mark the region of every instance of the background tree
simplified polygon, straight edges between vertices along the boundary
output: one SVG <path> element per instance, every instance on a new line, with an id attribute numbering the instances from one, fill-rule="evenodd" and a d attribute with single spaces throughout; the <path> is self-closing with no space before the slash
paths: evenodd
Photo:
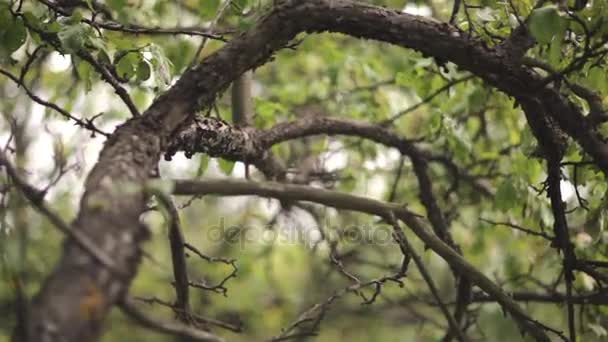
<path id="1" fill-rule="evenodd" d="M 605 1 L 443 1 L 258 0 L 100 1 L 5 0 L 0 3 L 0 138 L 0 209 L 2 286 L 0 290 L 0 339 L 20 341 L 169 340 L 356 340 L 483 340 L 592 341 L 606 338 L 608 266 L 605 225 L 608 160 L 605 99 L 607 95 L 608 5 Z"/>

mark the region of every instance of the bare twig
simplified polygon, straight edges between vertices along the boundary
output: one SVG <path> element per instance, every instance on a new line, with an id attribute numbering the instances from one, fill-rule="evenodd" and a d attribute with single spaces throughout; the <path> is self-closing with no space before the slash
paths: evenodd
<path id="1" fill-rule="evenodd" d="M 497 226 L 504 226 L 509 227 L 522 232 L 529 235 L 541 237 L 545 239 L 550 241 L 554 241 L 554 237 L 546 233 L 542 232 L 535 231 L 509 222 L 499 222 L 491 220 L 484 218 L 480 218 L 480 222 L 481 221 Z"/>
<path id="2" fill-rule="evenodd" d="M 432 277 L 430 272 L 426 267 L 421 257 L 413 248 L 407 239 L 400 226 L 394 214 L 391 212 L 387 218 L 390 224 L 393 226 L 393 230 L 396 236 L 398 236 L 397 241 L 413 260 L 423 278 L 427 284 L 431 293 L 444 316 L 449 324 L 452 334 L 455 334 L 458 341 L 462 342 L 466 340 L 464 334 L 460 328 L 458 323 L 449 311 L 447 307 L 440 297 L 439 291 Z"/>
<path id="3" fill-rule="evenodd" d="M 474 75 L 470 75 L 451 81 L 445 85 L 435 91 L 423 99 L 419 102 L 401 111 L 390 118 L 385 120 L 380 123 L 383 125 L 389 125 L 403 116 L 417 109 L 423 105 L 428 103 L 436 97 L 442 93 L 450 89 L 454 86 L 458 84 L 469 80 L 474 78 Z"/>
<path id="4" fill-rule="evenodd" d="M 226 10 L 230 7 L 232 0 L 224 0 L 210 25 L 210 30 L 213 31 L 215 27 L 224 14 Z M 208 42 L 208 37 L 203 37 L 203 39 L 198 47 L 196 52 L 189 66 L 192 67 L 197 64 L 201 54 Z"/>
<path id="5" fill-rule="evenodd" d="M 438 254 L 452 267 L 468 277 L 473 283 L 495 298 L 507 312 L 511 313 L 513 317 L 522 329 L 540 341 L 549 341 L 545 331 L 514 302 L 511 297 L 464 259 L 455 251 L 436 236 L 430 232 L 419 216 L 400 205 L 387 203 L 337 192 L 304 186 L 290 185 L 269 182 L 263 183 L 229 180 L 208 180 L 206 181 L 176 181 L 174 194 L 178 195 L 217 194 L 226 196 L 237 195 L 255 195 L 293 201 L 310 201 L 345 210 L 353 210 L 383 217 L 391 212 L 408 226 L 427 246 Z"/>
<path id="6" fill-rule="evenodd" d="M 117 267 L 109 256 L 101 250 L 87 237 L 83 235 L 80 231 L 72 229 L 61 217 L 47 207 L 44 201 L 44 193 L 35 188 L 21 179 L 6 157 L 4 152 L 0 151 L 0 166 L 4 167 L 7 173 L 15 185 L 40 213 L 44 215 L 50 222 L 64 234 L 73 240 L 82 248 L 105 267 L 119 275 L 125 273 Z"/>
<path id="7" fill-rule="evenodd" d="M 159 332 L 203 342 L 219 342 L 223 341 L 220 337 L 205 331 L 180 324 L 160 321 L 150 317 L 139 309 L 137 307 L 130 298 L 124 298 L 120 306 L 123 312 L 140 324 L 145 327 Z"/>
<path id="8" fill-rule="evenodd" d="M 317 335 L 320 324 L 329 310 L 332 303 L 349 293 L 354 293 L 359 295 L 361 289 L 368 287 L 374 286 L 375 290 L 371 300 L 364 300 L 363 304 L 369 304 L 375 299 L 379 292 L 379 287 L 386 282 L 395 282 L 400 285 L 402 285 L 400 278 L 404 275 L 398 274 L 383 277 L 365 282 L 358 282 L 338 291 L 323 301 L 312 306 L 301 314 L 295 320 L 282 330 L 281 334 L 270 339 L 270 342 L 275 342 L 302 337 Z M 310 325 L 305 327 L 308 323 Z"/>
<path id="9" fill-rule="evenodd" d="M 107 22 L 99 22 L 86 18 L 82 18 L 81 21 L 97 29 L 101 28 L 107 30 L 139 35 L 145 34 L 150 35 L 179 35 L 179 34 L 195 36 L 201 36 L 210 39 L 225 41 L 220 32 L 214 32 L 213 29 L 207 29 L 196 27 L 180 27 L 172 28 L 150 27 L 134 24 L 125 24 L 111 21 Z M 70 12 L 58 6 L 47 0 L 37 0 L 58 14 L 64 16 L 71 16 Z"/>
<path id="10" fill-rule="evenodd" d="M 27 95 L 35 102 L 41 105 L 52 109 L 68 119 L 74 121 L 76 125 L 77 125 L 91 131 L 91 132 L 100 134 L 107 137 L 110 135 L 102 131 L 97 128 L 93 123 L 93 119 L 82 119 L 74 116 L 64 109 L 53 103 L 42 99 L 33 93 L 24 83 L 20 82 L 18 78 L 7 71 L 1 68 L 0 69 L 0 74 L 4 75 L 23 88 Z"/>
<path id="11" fill-rule="evenodd" d="M 188 321 L 188 314 L 190 310 L 189 305 L 189 284 L 184 245 L 184 238 L 179 217 L 179 213 L 173 201 L 168 195 L 159 192 L 155 194 L 159 201 L 165 207 L 169 217 L 169 239 L 171 251 L 174 280 L 174 285 L 176 293 L 176 301 L 175 305 L 178 312 L 178 316 L 184 323 Z"/>
<path id="12" fill-rule="evenodd" d="M 118 80 L 114 76 L 110 70 L 104 65 L 96 60 L 91 54 L 84 50 L 78 51 L 78 56 L 89 63 L 101 76 L 103 79 L 113 87 L 116 93 L 122 100 L 128 108 L 133 116 L 139 116 L 141 115 L 125 88 L 121 86 Z"/>
<path id="13" fill-rule="evenodd" d="M 162 306 L 170 308 L 176 312 L 180 316 L 186 316 L 188 320 L 196 324 L 211 325 L 215 326 L 234 332 L 238 333 L 242 332 L 243 328 L 242 323 L 235 324 L 219 320 L 213 318 L 205 317 L 195 314 L 191 312 L 184 312 L 174 304 L 168 302 L 155 297 L 133 297 L 134 300 L 140 301 L 151 305 L 154 304 L 158 304 Z"/>
<path id="14" fill-rule="evenodd" d="M 205 290 L 209 290 L 215 292 L 223 294 L 226 297 L 228 290 L 225 285 L 230 279 L 237 276 L 238 268 L 235 259 L 229 259 L 218 257 L 214 257 L 208 256 L 193 246 L 187 243 L 184 243 L 184 246 L 189 250 L 193 252 L 200 257 L 208 262 L 214 263 L 215 262 L 223 263 L 231 266 L 232 270 L 230 274 L 223 278 L 218 284 L 212 285 L 207 284 L 204 282 L 194 282 L 190 281 L 189 286 Z"/>

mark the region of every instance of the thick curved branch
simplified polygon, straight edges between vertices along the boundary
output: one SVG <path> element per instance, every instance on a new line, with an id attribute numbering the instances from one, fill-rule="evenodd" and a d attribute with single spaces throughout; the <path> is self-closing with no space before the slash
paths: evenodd
<path id="1" fill-rule="evenodd" d="M 277 125 L 267 131 L 260 134 L 262 146 L 267 149 L 278 143 L 312 135 L 344 135 L 362 137 L 390 147 L 396 148 L 403 154 L 410 157 L 414 165 L 414 170 L 419 180 L 421 191 L 421 199 L 428 211 L 429 218 L 437 235 L 449 244 L 453 245 L 448 236 L 448 226 L 432 194 L 431 182 L 427 174 L 427 160 L 430 156 L 428 152 L 421 150 L 411 141 L 400 136 L 392 130 L 381 126 L 363 122 L 344 119 L 337 119 L 321 116 L 310 116 L 302 119 Z"/>
<path id="2" fill-rule="evenodd" d="M 266 149 L 271 147 L 276 144 L 295 139 L 315 135 L 346 135 L 362 137 L 392 147 L 397 148 L 404 155 L 422 154 L 412 141 L 402 137 L 392 130 L 381 126 L 365 122 L 346 119 L 339 119 L 318 115 L 310 115 L 298 120 L 279 124 L 264 132 L 260 136 L 262 147 Z"/>
<path id="3" fill-rule="evenodd" d="M 312 115 L 296 120 L 278 124 L 267 130 L 260 130 L 250 127 L 244 128 L 234 127 L 217 118 L 197 116 L 174 135 L 167 148 L 164 159 L 170 160 L 175 153 L 182 150 L 188 158 L 197 153 L 204 153 L 214 157 L 221 157 L 226 159 L 253 164 L 270 179 L 276 179 L 281 180 L 284 176 L 284 168 L 272 154 L 269 149 L 276 144 L 300 138 L 316 135 L 340 135 L 364 138 L 386 146 L 395 148 L 404 155 L 418 162 L 436 161 L 442 164 L 458 177 L 462 176 L 477 190 L 487 196 L 493 196 L 486 185 L 482 184 L 465 170 L 460 168 L 449 159 L 443 156 L 436 156 L 420 148 L 412 141 L 402 137 L 393 130 L 380 124 L 373 124 L 354 120 L 333 118 L 321 115 Z M 436 229 L 438 235 L 443 235 L 444 228 Z M 444 223 L 437 227 L 445 227 Z"/>

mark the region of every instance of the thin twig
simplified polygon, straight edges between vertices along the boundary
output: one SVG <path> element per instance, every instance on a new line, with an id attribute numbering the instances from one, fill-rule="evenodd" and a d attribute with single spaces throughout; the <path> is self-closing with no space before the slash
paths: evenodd
<path id="1" fill-rule="evenodd" d="M 480 221 L 488 223 L 497 226 L 504 226 L 512 228 L 515 230 L 523 232 L 523 233 L 544 238 L 545 239 L 550 241 L 554 241 L 554 237 L 548 234 L 543 232 L 539 232 L 508 222 L 499 222 L 491 220 L 484 218 L 480 218 L 479 217 Z"/>
<path id="2" fill-rule="evenodd" d="M 186 338 L 202 342 L 219 342 L 223 341 L 220 337 L 200 329 L 196 329 L 185 325 L 172 323 L 173 322 L 163 322 L 150 317 L 139 309 L 135 304 L 131 298 L 124 298 L 120 304 L 120 307 L 125 314 L 132 318 L 143 326 L 157 331 L 163 333 Z"/>
<path id="3" fill-rule="evenodd" d="M 93 123 L 93 119 L 84 119 L 84 120 L 74 116 L 64 109 L 53 103 L 42 99 L 32 92 L 25 84 L 20 82 L 18 78 L 7 71 L 1 68 L 0 69 L 0 74 L 4 75 L 23 88 L 27 95 L 35 102 L 41 105 L 52 109 L 68 119 L 74 121 L 76 125 L 77 125 L 91 131 L 102 135 L 109 138 L 109 134 L 102 131 L 97 128 Z"/>
<path id="4" fill-rule="evenodd" d="M 184 312 L 174 304 L 168 302 L 164 300 L 160 299 L 156 297 L 133 297 L 134 300 L 140 301 L 150 305 L 154 304 L 158 304 L 162 306 L 170 308 L 175 311 L 178 315 L 182 316 L 186 316 L 195 323 L 215 326 L 237 333 L 243 332 L 243 325 L 241 322 L 234 324 L 212 318 L 200 316 L 191 312 Z"/>
<path id="5" fill-rule="evenodd" d="M 44 192 L 38 190 L 21 179 L 2 151 L 0 151 L 0 166 L 4 166 L 7 173 L 13 182 L 22 193 L 40 213 L 44 215 L 50 222 L 64 234 L 75 241 L 81 247 L 105 267 L 119 275 L 124 275 L 124 271 L 116 266 L 110 256 L 98 248 L 94 242 L 77 230 L 72 229 L 61 217 L 47 207 L 44 201 Z"/>
<path id="6" fill-rule="evenodd" d="M 464 77 L 451 81 L 426 97 L 419 102 L 401 111 L 390 118 L 385 120 L 381 122 L 381 125 L 389 125 L 398 119 L 407 114 L 415 110 L 425 104 L 430 102 L 436 97 L 456 85 L 474 78 L 474 75 L 469 75 Z"/>
<path id="7" fill-rule="evenodd" d="M 457 339 L 461 342 L 465 341 L 464 333 L 463 333 L 455 319 L 449 311 L 447 307 L 440 297 L 438 289 L 429 271 L 424 264 L 421 257 L 413 248 L 407 239 L 400 226 L 393 212 L 390 212 L 387 218 L 389 222 L 392 226 L 396 236 L 398 236 L 398 243 L 403 246 L 403 248 L 414 261 L 420 273 L 427 284 L 431 293 L 440 309 L 447 321 L 451 329 L 451 333 L 455 334 Z"/>
<path id="8" fill-rule="evenodd" d="M 126 24 L 115 22 L 99 22 L 86 18 L 82 18 L 81 21 L 97 29 L 101 28 L 106 30 L 138 35 L 146 34 L 149 35 L 177 35 L 184 34 L 182 35 L 201 36 L 210 39 L 226 41 L 222 36 L 220 32 L 215 32 L 211 29 L 207 29 L 196 27 L 178 27 L 172 28 L 150 27 L 134 24 Z M 62 16 L 71 16 L 71 14 L 67 11 L 46 0 L 37 0 L 52 10 Z"/>
<path id="9" fill-rule="evenodd" d="M 176 295 L 176 301 L 175 306 L 178 311 L 178 316 L 182 321 L 187 322 L 190 309 L 189 306 L 189 284 L 184 245 L 184 238 L 179 217 L 179 213 L 173 201 L 169 196 L 159 192 L 154 195 L 165 208 L 168 214 L 169 228 L 169 240 L 171 252 L 174 278 L 174 284 Z"/>
<path id="10" fill-rule="evenodd" d="M 215 27 L 230 5 L 232 0 L 224 0 L 216 15 L 210 25 L 210 30 L 213 31 Z M 197 64 L 199 59 L 202 52 L 209 40 L 208 37 L 203 37 L 203 39 L 198 47 L 196 52 L 189 66 L 192 67 Z"/>
<path id="11" fill-rule="evenodd" d="M 101 75 L 102 79 L 108 83 L 114 88 L 115 92 L 122 100 L 128 108 L 132 115 L 136 117 L 141 115 L 125 88 L 121 86 L 118 80 L 114 76 L 110 70 L 104 65 L 96 60 L 92 55 L 85 50 L 81 50 L 76 54 L 81 58 L 86 61 Z"/>
<path id="12" fill-rule="evenodd" d="M 189 281 L 189 286 L 205 290 L 207 290 L 223 294 L 225 296 L 227 296 L 228 289 L 224 285 L 232 278 L 236 278 L 238 271 L 238 267 L 235 259 L 230 259 L 219 257 L 212 257 L 206 255 L 196 248 L 188 243 L 184 243 L 184 247 L 189 250 L 193 252 L 200 257 L 208 262 L 217 262 L 226 264 L 231 266 L 232 270 L 230 274 L 223 278 L 218 284 L 214 285 L 210 285 L 206 283 L 201 281 L 197 282 Z"/>
<path id="13" fill-rule="evenodd" d="M 391 211 L 400 220 L 404 222 L 426 245 L 444 259 L 449 265 L 468 278 L 476 285 L 494 297 L 506 311 L 510 313 L 521 329 L 525 331 L 540 341 L 549 341 L 547 334 L 513 299 L 491 280 L 469 263 L 452 248 L 433 234 L 419 216 L 401 205 L 379 201 L 338 192 L 315 188 L 307 186 L 291 185 L 269 182 L 260 183 L 225 179 L 217 180 L 193 181 L 193 180 L 175 182 L 174 195 L 217 194 L 225 196 L 244 195 L 255 195 L 291 201 L 310 201 L 345 210 L 352 210 L 382 217 Z"/>

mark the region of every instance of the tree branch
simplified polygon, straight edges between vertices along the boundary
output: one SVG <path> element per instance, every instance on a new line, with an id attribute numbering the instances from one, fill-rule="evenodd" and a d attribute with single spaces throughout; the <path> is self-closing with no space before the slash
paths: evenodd
<path id="1" fill-rule="evenodd" d="M 393 227 L 394 232 L 399 236 L 398 241 L 412 258 L 424 280 L 427 284 L 428 288 L 444 316 L 445 316 L 450 328 L 450 334 L 454 334 L 458 340 L 462 342 L 466 341 L 465 336 L 459 325 L 460 325 L 456 318 L 451 314 L 442 300 L 439 294 L 439 291 L 429 271 L 424 264 L 421 257 L 413 248 L 407 239 L 394 215 L 391 213 L 389 217 L 389 222 Z"/>
<path id="2" fill-rule="evenodd" d="M 96 245 L 87 237 L 80 232 L 74 230 L 57 214 L 47 207 L 44 201 L 45 192 L 35 188 L 21 179 L 6 157 L 3 151 L 0 150 L 0 166 L 4 167 L 8 175 L 19 190 L 41 214 L 42 214 L 58 229 L 64 234 L 71 239 L 97 261 L 118 274 L 122 274 L 122 271 L 116 267 L 110 257 L 102 251 L 98 249 Z"/>
<path id="3" fill-rule="evenodd" d="M 208 180 L 204 181 L 180 180 L 175 183 L 174 195 L 207 195 L 212 194 L 225 196 L 252 195 L 275 198 L 280 200 L 303 201 L 309 201 L 340 209 L 362 212 L 383 217 L 393 213 L 398 219 L 402 221 L 431 249 L 440 256 L 452 267 L 468 277 L 472 282 L 491 296 L 508 312 L 512 315 L 522 330 L 530 334 L 538 341 L 549 341 L 548 337 L 533 319 L 529 317 L 514 300 L 489 279 L 470 264 L 449 246 L 432 233 L 428 229 L 419 216 L 401 205 L 381 202 L 376 200 L 346 194 L 338 192 L 297 185 L 288 185 L 270 182 L 260 183 L 232 180 Z"/>
<path id="4" fill-rule="evenodd" d="M 223 340 L 217 336 L 203 330 L 192 328 L 185 325 L 168 322 L 159 321 L 152 318 L 137 308 L 137 307 L 132 300 L 127 298 L 122 302 L 120 306 L 123 312 L 140 324 L 145 327 L 159 332 L 202 342 L 221 342 Z"/>
<path id="5" fill-rule="evenodd" d="M 95 28 L 101 28 L 110 31 L 114 31 L 132 34 L 165 35 L 163 34 L 175 35 L 184 34 L 182 35 L 201 36 L 210 39 L 225 41 L 224 38 L 213 30 L 195 27 L 179 27 L 173 28 L 147 27 L 135 24 L 125 24 L 111 21 L 107 22 L 99 22 L 84 17 L 81 21 Z M 37 0 L 58 14 L 67 17 L 71 16 L 70 11 L 64 9 L 46 0 Z"/>
<path id="6" fill-rule="evenodd" d="M 185 242 L 179 217 L 179 212 L 172 199 L 167 195 L 157 192 L 156 197 L 165 208 L 168 214 L 169 230 L 168 238 L 170 245 L 174 278 L 174 284 L 176 296 L 175 308 L 179 318 L 184 322 L 188 322 L 188 317 L 190 309 L 189 304 L 189 282 L 186 261 Z"/>
<path id="7" fill-rule="evenodd" d="M 83 119 L 76 117 L 64 109 L 60 107 L 56 104 L 42 99 L 35 94 L 22 82 L 15 76 L 9 72 L 1 68 L 0 69 L 0 74 L 4 75 L 14 82 L 19 86 L 23 88 L 27 95 L 35 102 L 43 106 L 51 109 L 57 112 L 64 117 L 69 120 L 75 121 L 73 122 L 80 127 L 90 130 L 93 134 L 98 133 L 108 138 L 109 134 L 102 131 L 97 128 L 93 123 L 93 119 Z"/>

